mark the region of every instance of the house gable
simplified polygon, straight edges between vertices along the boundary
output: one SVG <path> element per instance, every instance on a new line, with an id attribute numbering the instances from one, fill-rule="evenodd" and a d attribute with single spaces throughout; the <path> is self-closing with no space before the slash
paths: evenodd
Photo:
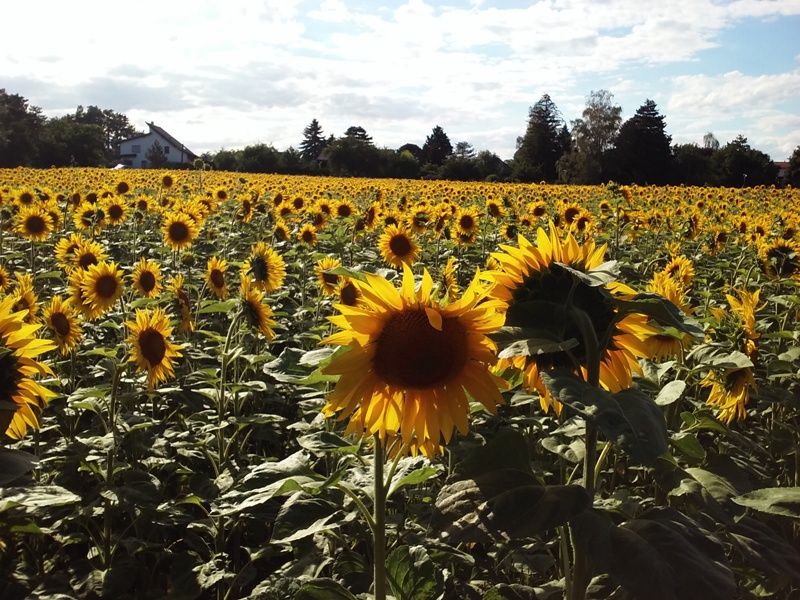
<path id="1" fill-rule="evenodd" d="M 152 122 L 148 122 L 149 132 L 125 140 L 120 143 L 120 163 L 135 168 L 146 168 L 148 164 L 145 156 L 148 150 L 157 140 L 162 147 L 167 158 L 170 163 L 189 164 L 199 157 L 166 131 Z"/>

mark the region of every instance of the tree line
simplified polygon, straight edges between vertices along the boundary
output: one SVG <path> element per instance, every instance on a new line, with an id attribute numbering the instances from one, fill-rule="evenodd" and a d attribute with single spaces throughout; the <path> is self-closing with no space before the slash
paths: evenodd
<path id="1" fill-rule="evenodd" d="M 622 122 L 622 108 L 614 103 L 612 93 L 602 90 L 589 93 L 582 115 L 568 125 L 550 96 L 546 93 L 529 110 L 525 133 L 518 137 L 513 158 L 505 161 L 489 150 L 477 151 L 469 141 L 452 142 L 440 125 L 434 127 L 421 146 L 410 142 L 396 149 L 380 148 L 362 126 L 351 126 L 340 136 L 326 135 L 316 117 L 303 131 L 299 145 L 280 152 L 270 144 L 258 143 L 234 150 L 222 149 L 202 155 L 205 164 L 218 170 L 315 175 L 440 179 L 471 181 L 504 181 L 593 184 L 614 180 L 621 183 L 736 186 L 782 183 L 800 184 L 800 145 L 793 153 L 785 178 L 778 182 L 778 166 L 764 153 L 750 146 L 742 134 L 722 146 L 711 131 L 705 135 L 702 144 L 671 144 L 671 137 L 666 131 L 666 119 L 652 100 L 647 99 L 631 118 Z M 118 162 L 120 141 L 140 134 L 124 114 L 94 106 L 78 106 L 74 114 L 49 119 L 23 97 L 0 89 L 0 167 L 111 166 Z M 153 165 L 169 166 L 153 159 Z"/>

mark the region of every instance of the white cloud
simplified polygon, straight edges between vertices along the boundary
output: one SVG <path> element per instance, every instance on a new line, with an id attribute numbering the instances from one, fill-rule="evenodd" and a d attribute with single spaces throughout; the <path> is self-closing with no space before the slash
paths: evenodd
<path id="1" fill-rule="evenodd" d="M 29 26 L 6 27 L 0 58 L 0 79 L 11 92 L 21 93 L 48 111 L 88 103 L 154 119 L 169 130 L 183 126 L 200 150 L 270 140 L 280 148 L 300 142 L 302 129 L 313 118 L 318 118 L 328 133 L 341 134 L 348 125 L 362 124 L 381 146 L 423 140 L 436 123 L 457 140 L 475 134 L 472 144 L 498 143 L 492 150 L 505 157 L 513 154 L 516 136 L 523 133 L 528 109 L 545 92 L 557 100 L 566 120 L 579 117 L 585 96 L 601 81 L 621 101 L 641 103 L 647 96 L 666 106 L 669 126 L 678 125 L 677 134 L 705 119 L 718 120 L 712 111 L 754 120 L 770 113 L 751 110 L 756 104 L 783 113 L 777 103 L 798 96 L 797 73 L 747 78 L 740 73 L 722 75 L 701 69 L 705 51 L 721 43 L 721 32 L 744 19 L 800 14 L 800 0 L 672 0 L 668 2 L 633 0 L 541 0 L 515 8 L 498 8 L 479 0 L 451 0 L 444 5 L 427 0 L 407 0 L 395 8 L 340 0 L 248 0 L 140 1 L 134 6 L 87 0 L 76 5 L 62 2 L 14 3 L 5 9 L 8 23 L 37 23 L 36 40 L 31 39 Z M 704 75 L 685 76 L 658 87 L 639 69 L 688 63 Z M 101 15 L 100 25 L 87 26 L 86 15 Z M 630 115 L 638 104 L 624 107 Z"/>

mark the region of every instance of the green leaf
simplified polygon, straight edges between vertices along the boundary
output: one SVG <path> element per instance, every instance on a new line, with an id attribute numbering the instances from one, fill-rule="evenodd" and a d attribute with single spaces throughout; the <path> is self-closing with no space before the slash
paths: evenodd
<path id="1" fill-rule="evenodd" d="M 688 316 L 673 303 L 661 295 L 649 292 L 640 293 L 629 299 L 614 297 L 613 302 L 617 307 L 620 316 L 633 313 L 646 315 L 665 327 L 672 327 L 694 337 L 698 342 L 704 338 L 704 332 L 701 325 L 694 319 Z"/>
<path id="2" fill-rule="evenodd" d="M 705 344 L 697 347 L 687 355 L 687 361 L 691 361 L 699 366 L 709 368 L 714 368 L 723 370 L 753 367 L 753 363 L 744 353 L 737 351 L 730 351 L 721 347 L 709 344 Z"/>
<path id="3" fill-rule="evenodd" d="M 667 452 L 668 446 L 667 430 L 662 411 L 649 396 L 636 389 L 628 389 L 612 394 L 602 389 L 593 387 L 574 374 L 562 369 L 551 370 L 541 373 L 542 379 L 553 397 L 569 407 L 595 426 L 606 437 L 628 453 L 633 460 L 647 466 L 652 466 L 660 455 Z"/>
<path id="4" fill-rule="evenodd" d="M 340 266 L 324 271 L 328 274 L 351 278 L 362 282 L 366 282 L 367 280 L 365 273 L 361 271 L 357 271 Z"/>
<path id="5" fill-rule="evenodd" d="M 294 597 L 295 600 L 358 600 L 354 595 L 334 580 L 327 578 L 320 578 L 304 582 Z"/>
<path id="6" fill-rule="evenodd" d="M 388 558 L 386 562 L 386 572 L 390 587 L 398 600 L 429 600 L 437 597 L 444 591 L 444 584 L 442 574 L 431 560 L 423 546 L 403 546 L 397 548 Z"/>
<path id="7" fill-rule="evenodd" d="M 617 526 L 605 514 L 595 510 L 587 510 L 572 521 L 575 542 L 590 558 L 596 572 L 605 573 L 634 596 L 651 600 L 729 600 L 736 596 L 736 583 L 726 558 L 724 548 L 713 536 L 687 517 L 672 508 L 655 508 L 644 513 L 642 517 Z"/>
<path id="8" fill-rule="evenodd" d="M 683 454 L 687 457 L 698 461 L 703 460 L 706 456 L 706 452 L 702 445 L 694 434 L 687 432 L 678 432 L 672 436 L 670 443 L 675 447 Z"/>
<path id="9" fill-rule="evenodd" d="M 556 265 L 569 273 L 574 277 L 592 287 L 602 287 L 616 281 L 620 275 L 620 270 L 618 261 L 612 260 L 603 263 L 597 267 L 588 271 L 583 271 L 574 269 L 563 263 L 553 261 L 552 265 Z"/>
<path id="10" fill-rule="evenodd" d="M 772 487 L 762 488 L 730 499 L 737 504 L 762 512 L 796 519 L 800 519 L 800 487 Z"/>
<path id="11" fill-rule="evenodd" d="M 498 354 L 498 358 L 502 359 L 511 358 L 517 356 L 533 356 L 545 354 L 563 352 L 579 346 L 578 340 L 574 338 L 562 341 L 555 341 L 546 337 L 547 332 L 539 332 L 543 337 L 536 337 L 521 339 L 508 343 L 502 344 L 498 344 L 498 349 L 502 348 Z M 511 329 L 522 329 L 520 328 L 508 328 Z"/>
<path id="12" fill-rule="evenodd" d="M 397 490 L 405 486 L 412 485 L 419 485 L 425 482 L 439 473 L 439 469 L 431 465 L 427 464 L 417 468 L 413 468 L 413 465 L 419 464 L 419 460 L 414 458 L 407 457 L 401 460 L 399 465 L 393 476 L 388 489 L 387 498 L 392 496 Z"/>
<path id="13" fill-rule="evenodd" d="M 573 485 L 563 486 L 544 486 L 529 472 L 501 468 L 472 478 L 451 482 L 442 487 L 436 501 L 436 506 L 430 522 L 430 530 L 451 545 L 466 542 L 482 542 L 487 543 L 508 538 L 522 538 L 534 536 L 563 524 L 590 506 L 589 497 L 583 487 Z"/>
<path id="14" fill-rule="evenodd" d="M 519 584 L 500 584 L 487 591 L 481 600 L 537 600 L 538 597 L 535 588 L 530 587 Z"/>
<path id="15" fill-rule="evenodd" d="M 673 380 L 666 384 L 660 391 L 655 399 L 655 403 L 659 406 L 667 406 L 679 400 L 682 396 L 686 388 L 686 382 L 682 380 Z"/>
<path id="16" fill-rule="evenodd" d="M 745 564 L 751 565 L 763 573 L 782 576 L 788 579 L 800 580 L 800 552 L 788 542 L 773 528 L 751 517 L 744 516 L 727 526 L 727 531 L 734 544 L 734 549 L 740 553 L 744 559 Z"/>
<path id="17" fill-rule="evenodd" d="M 275 543 L 288 543 L 321 531 L 335 529 L 342 526 L 344 513 L 333 503 L 316 497 L 312 497 L 302 492 L 298 492 L 289 498 L 281 508 L 275 520 L 271 541 Z"/>
<path id="18" fill-rule="evenodd" d="M 198 311 L 199 314 L 229 313 L 235 308 L 238 301 L 234 299 L 225 301 L 204 303 Z"/>
<path id="19" fill-rule="evenodd" d="M 357 454 L 361 445 L 359 441 L 354 442 L 346 439 L 334 433 L 326 431 L 320 431 L 297 438 L 297 443 L 303 448 L 309 451 L 316 456 L 322 456 L 329 452 L 334 452 L 348 454 Z"/>
<path id="20" fill-rule="evenodd" d="M 30 512 L 35 512 L 39 509 L 49 510 L 56 506 L 61 506 L 80 503 L 81 498 L 64 488 L 56 485 L 37 485 L 30 487 L 20 487 L 0 489 L 0 513 L 4 510 L 6 505 L 25 507 Z"/>
<path id="21" fill-rule="evenodd" d="M 32 470 L 36 466 L 37 459 L 29 453 L 13 449 L 0 448 L 0 486 L 3 486 Z"/>

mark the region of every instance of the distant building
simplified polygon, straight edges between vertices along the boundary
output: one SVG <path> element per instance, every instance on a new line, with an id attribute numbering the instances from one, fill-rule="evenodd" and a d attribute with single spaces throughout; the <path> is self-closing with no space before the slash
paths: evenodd
<path id="1" fill-rule="evenodd" d="M 788 161 L 775 161 L 774 164 L 778 167 L 778 171 L 776 179 L 778 183 L 783 183 L 788 173 L 789 163 Z"/>
<path id="2" fill-rule="evenodd" d="M 198 156 L 162 128 L 149 121 L 149 132 L 120 142 L 120 153 L 119 162 L 123 165 L 135 168 L 145 168 L 149 166 L 145 155 L 155 141 L 159 142 L 169 163 L 174 164 L 191 164 Z"/>

